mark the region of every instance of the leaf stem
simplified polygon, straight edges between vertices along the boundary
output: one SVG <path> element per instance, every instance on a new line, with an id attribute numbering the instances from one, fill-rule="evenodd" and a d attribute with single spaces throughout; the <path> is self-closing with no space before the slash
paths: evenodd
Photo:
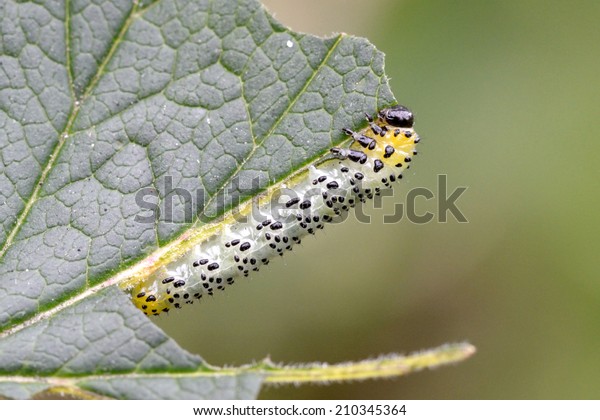
<path id="1" fill-rule="evenodd" d="M 395 355 L 381 356 L 375 359 L 331 365 L 323 364 L 312 364 L 296 366 L 274 367 L 268 368 L 265 384 L 290 384 L 344 382 L 348 381 L 396 377 L 403 376 L 427 368 L 434 368 L 462 361 L 472 356 L 476 351 L 475 347 L 468 343 L 458 343 L 445 345 L 432 349 L 411 354 L 407 356 Z"/>

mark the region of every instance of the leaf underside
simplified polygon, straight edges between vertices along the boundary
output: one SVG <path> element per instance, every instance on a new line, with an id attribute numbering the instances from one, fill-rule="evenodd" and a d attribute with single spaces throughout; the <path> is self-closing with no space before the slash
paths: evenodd
<path id="1" fill-rule="evenodd" d="M 255 398 L 266 376 L 260 369 L 223 372 L 207 366 L 200 357 L 186 352 L 129 303 L 129 299 L 110 280 L 195 225 L 209 222 L 236 204 L 319 158 L 332 146 L 344 140 L 341 128 L 362 126 L 364 113 L 395 103 L 383 71 L 383 55 L 364 39 L 341 35 L 326 39 L 292 32 L 275 21 L 257 1 L 168 0 L 139 2 L 124 0 L 48 0 L 35 3 L 9 0 L 0 3 L 0 394 L 10 398 L 50 397 L 101 398 Z M 148 223 L 137 223 L 136 192 L 146 188 L 156 192 L 161 216 Z M 204 201 L 184 202 L 175 197 L 173 213 L 166 212 L 165 204 L 176 188 L 203 192 Z"/>

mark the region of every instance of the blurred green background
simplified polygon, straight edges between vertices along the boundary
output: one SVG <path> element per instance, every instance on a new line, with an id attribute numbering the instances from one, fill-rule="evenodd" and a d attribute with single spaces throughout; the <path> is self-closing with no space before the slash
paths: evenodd
<path id="1" fill-rule="evenodd" d="M 386 54 L 386 70 L 397 99 L 415 112 L 423 144 L 400 192 L 423 186 L 437 192 L 437 174 L 447 174 L 450 190 L 461 185 L 469 188 L 457 203 L 469 222 L 460 224 L 450 216 L 448 223 L 413 224 L 407 220 L 391 225 L 382 223 L 382 215 L 390 212 L 395 202 L 388 198 L 383 209 L 370 211 L 374 221 L 368 225 L 351 220 L 306 240 L 293 253 L 217 298 L 157 320 L 181 345 L 217 365 L 239 365 L 269 356 L 276 362 L 342 362 L 393 352 L 410 352 L 450 342 L 470 341 L 479 352 L 467 362 L 398 379 L 338 385 L 266 388 L 261 398 L 420 399 L 479 398 L 600 398 L 599 176 L 600 138 L 600 1 L 319 1 L 285 2 L 271 0 L 264 2 L 280 21 L 299 31 L 322 35 L 340 31 L 366 37 Z M 416 210 L 437 212 L 435 202 L 422 199 Z M 350 264 L 362 259 L 365 265 Z"/>

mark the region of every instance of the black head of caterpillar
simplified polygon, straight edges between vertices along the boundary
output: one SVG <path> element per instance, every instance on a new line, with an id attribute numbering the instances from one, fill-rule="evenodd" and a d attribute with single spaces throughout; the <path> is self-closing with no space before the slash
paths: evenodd
<path id="1" fill-rule="evenodd" d="M 414 124 L 414 117 L 411 111 L 407 108 L 401 105 L 396 105 L 396 106 L 389 108 L 382 109 L 378 114 L 378 117 L 389 125 L 400 128 L 412 128 Z"/>
<path id="2" fill-rule="evenodd" d="M 402 178 L 402 172 L 409 166 L 420 138 L 413 128 L 414 116 L 405 106 L 398 105 L 378 111 L 376 120 L 367 114 L 368 127 L 358 132 L 347 129 L 343 131 L 354 140 L 349 148 L 331 148 L 331 157 L 316 164 L 269 188 L 258 205 L 258 213 L 264 217 L 260 220 L 254 220 L 253 203 L 242 204 L 236 211 L 238 215 L 247 217 L 236 218 L 225 215 L 220 221 L 187 233 L 196 239 L 175 253 L 177 257 L 158 268 L 145 279 L 126 282 L 121 286 L 130 293 L 136 306 L 149 315 L 156 315 L 195 301 L 233 284 L 237 278 L 247 276 L 274 257 L 281 255 L 300 242 L 304 236 L 315 233 L 329 223 L 334 222 L 359 203 L 372 198 L 384 188 L 390 188 Z M 293 195 L 284 204 L 284 214 L 273 209 L 269 199 L 280 194 L 286 196 L 285 191 L 292 191 Z"/>

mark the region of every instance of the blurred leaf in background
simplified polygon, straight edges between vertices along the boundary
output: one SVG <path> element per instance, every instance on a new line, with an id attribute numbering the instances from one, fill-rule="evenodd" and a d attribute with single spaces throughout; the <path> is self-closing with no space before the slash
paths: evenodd
<path id="1" fill-rule="evenodd" d="M 262 393 L 263 398 L 600 398 L 599 328 L 600 306 L 598 243 L 600 202 L 596 158 L 600 156 L 599 127 L 600 69 L 600 3 L 595 1 L 563 2 L 558 1 L 452 2 L 385 1 L 361 2 L 328 2 L 310 0 L 300 8 L 290 2 L 265 1 L 277 18 L 296 30 L 324 35 L 339 31 L 367 37 L 386 54 L 386 70 L 398 101 L 413 108 L 424 141 L 403 189 L 426 187 L 438 195 L 437 174 L 447 174 L 449 192 L 459 186 L 469 187 L 457 203 L 469 223 L 459 223 L 450 215 L 447 223 L 412 224 L 405 219 L 395 224 L 383 224 L 383 216 L 393 210 L 392 199 L 371 212 L 370 225 L 351 220 L 324 233 L 259 275 L 212 301 L 158 321 L 179 343 L 215 364 L 241 364 L 270 354 L 273 360 L 340 362 L 394 350 L 409 351 L 446 342 L 468 340 L 479 348 L 473 360 L 454 368 L 422 373 L 392 382 L 367 382 L 332 387 L 274 388 Z M 419 199 L 416 211 L 437 213 L 437 200 Z M 369 263 L 360 268 L 348 263 L 358 257 L 358 246 L 369 251 Z"/>

